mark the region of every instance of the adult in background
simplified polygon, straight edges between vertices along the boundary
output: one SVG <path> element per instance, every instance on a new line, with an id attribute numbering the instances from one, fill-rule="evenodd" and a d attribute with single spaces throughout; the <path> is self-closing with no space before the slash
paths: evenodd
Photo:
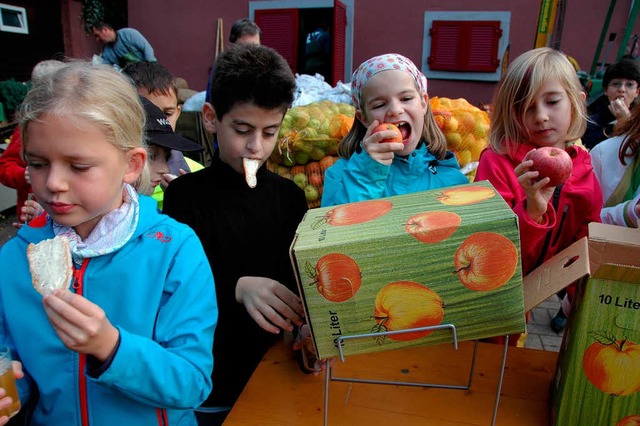
<path id="1" fill-rule="evenodd" d="M 229 39 L 229 43 L 248 44 L 261 44 L 261 30 L 255 22 L 247 18 L 243 18 L 235 21 L 231 28 Z"/>
<path id="2" fill-rule="evenodd" d="M 235 21 L 232 26 L 230 33 L 229 40 L 230 44 L 261 44 L 261 31 L 258 25 L 252 20 L 247 18 L 243 18 Z M 184 102 L 183 109 L 185 111 L 202 111 L 205 102 L 211 102 L 207 97 L 207 93 L 209 92 L 210 82 L 208 81 L 206 90 L 193 95 Z"/>
<path id="3" fill-rule="evenodd" d="M 153 48 L 147 40 L 138 30 L 131 28 L 125 28 L 115 31 L 111 25 L 103 22 L 98 22 L 92 28 L 92 33 L 95 37 L 97 41 L 101 42 L 104 46 L 102 53 L 102 58 L 105 63 L 117 66 L 121 68 L 128 63 L 142 61 L 142 60 L 152 62 L 156 61 Z"/>
<path id="4" fill-rule="evenodd" d="M 616 122 L 627 117 L 630 113 L 630 109 L 640 91 L 640 68 L 637 62 L 632 59 L 624 58 L 619 61 L 608 66 L 603 76 L 602 85 L 604 93 L 589 105 L 587 111 L 589 118 L 586 131 L 582 139 L 583 143 L 589 150 L 602 141 L 613 136 L 613 128 Z"/>

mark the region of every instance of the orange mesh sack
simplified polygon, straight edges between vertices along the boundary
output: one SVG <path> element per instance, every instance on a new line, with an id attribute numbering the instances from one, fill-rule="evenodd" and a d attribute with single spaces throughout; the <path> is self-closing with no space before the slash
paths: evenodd
<path id="1" fill-rule="evenodd" d="M 481 151 L 488 145 L 489 129 L 490 122 L 488 114 L 479 108 L 474 106 L 463 98 L 453 99 L 438 97 L 432 97 L 429 102 L 436 121 L 446 138 L 448 149 L 454 152 L 463 172 L 473 182 Z"/>
<path id="2" fill-rule="evenodd" d="M 330 155 L 326 155 L 319 161 L 311 161 L 304 165 L 296 165 L 289 167 L 279 164 L 277 164 L 270 160 L 267 161 L 267 168 L 275 173 L 292 180 L 304 191 L 307 202 L 309 208 L 313 208 L 320 207 L 323 189 L 325 172 L 327 168 L 334 164 L 338 157 Z"/>

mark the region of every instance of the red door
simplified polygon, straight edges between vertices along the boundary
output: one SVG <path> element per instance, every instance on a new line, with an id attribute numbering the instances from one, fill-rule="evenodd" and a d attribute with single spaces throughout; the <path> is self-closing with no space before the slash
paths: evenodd
<path id="1" fill-rule="evenodd" d="M 255 21 L 262 31 L 261 40 L 262 44 L 272 48 L 282 55 L 289 64 L 294 73 L 298 72 L 298 61 L 299 19 L 298 9 L 269 9 L 255 11 Z M 344 81 L 346 30 L 347 21 L 346 6 L 338 0 L 334 0 L 332 68 L 333 81 L 331 83 L 335 86 L 338 81 Z"/>
<path id="2" fill-rule="evenodd" d="M 333 45 L 332 62 L 332 72 L 333 80 L 332 85 L 335 86 L 340 81 L 344 82 L 345 57 L 346 31 L 347 22 L 346 7 L 343 3 L 338 0 L 334 0 L 333 36 L 332 47 Z"/>
<path id="3" fill-rule="evenodd" d="M 261 30 L 261 43 L 276 50 L 289 64 L 293 72 L 297 73 L 298 51 L 298 30 L 299 22 L 298 9 L 273 9 L 269 10 L 255 10 L 255 21 Z"/>

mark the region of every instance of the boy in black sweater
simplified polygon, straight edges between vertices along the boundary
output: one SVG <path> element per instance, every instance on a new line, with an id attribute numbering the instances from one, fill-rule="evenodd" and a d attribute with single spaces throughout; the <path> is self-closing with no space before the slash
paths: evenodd
<path id="1" fill-rule="evenodd" d="M 213 392 L 196 414 L 200 425 L 221 424 L 268 348 L 278 339 L 283 330 L 291 331 L 303 323 L 304 313 L 289 258 L 289 248 L 297 228 L 307 209 L 304 193 L 291 181 L 267 170 L 265 163 L 274 148 L 283 116 L 294 99 L 295 79 L 286 61 L 272 49 L 257 45 L 232 45 L 219 56 L 212 71 L 209 103 L 203 107 L 203 119 L 208 130 L 217 132 L 218 147 L 211 165 L 203 170 L 179 177 L 168 187 L 164 200 L 164 213 L 192 227 L 202 242 L 213 271 L 219 308 L 219 319 L 214 340 Z M 243 159 L 254 160 L 258 167 L 256 187 L 250 187 L 245 179 Z"/>

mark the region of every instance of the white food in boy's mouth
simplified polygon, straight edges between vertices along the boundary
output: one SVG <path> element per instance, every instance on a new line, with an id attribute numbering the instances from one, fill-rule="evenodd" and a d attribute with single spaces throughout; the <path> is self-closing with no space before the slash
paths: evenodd
<path id="1" fill-rule="evenodd" d="M 243 166 L 245 174 L 245 178 L 247 185 L 251 188 L 255 188 L 257 185 L 257 179 L 256 175 L 259 167 L 259 161 L 255 159 L 243 158 Z"/>
<path id="2" fill-rule="evenodd" d="M 73 270 L 68 238 L 63 236 L 57 236 L 51 239 L 44 240 L 36 244 L 30 243 L 27 248 L 27 254 L 30 270 L 32 277 L 32 285 L 37 291 L 43 295 L 49 294 L 58 288 L 63 289 L 68 288 L 72 278 Z"/>

